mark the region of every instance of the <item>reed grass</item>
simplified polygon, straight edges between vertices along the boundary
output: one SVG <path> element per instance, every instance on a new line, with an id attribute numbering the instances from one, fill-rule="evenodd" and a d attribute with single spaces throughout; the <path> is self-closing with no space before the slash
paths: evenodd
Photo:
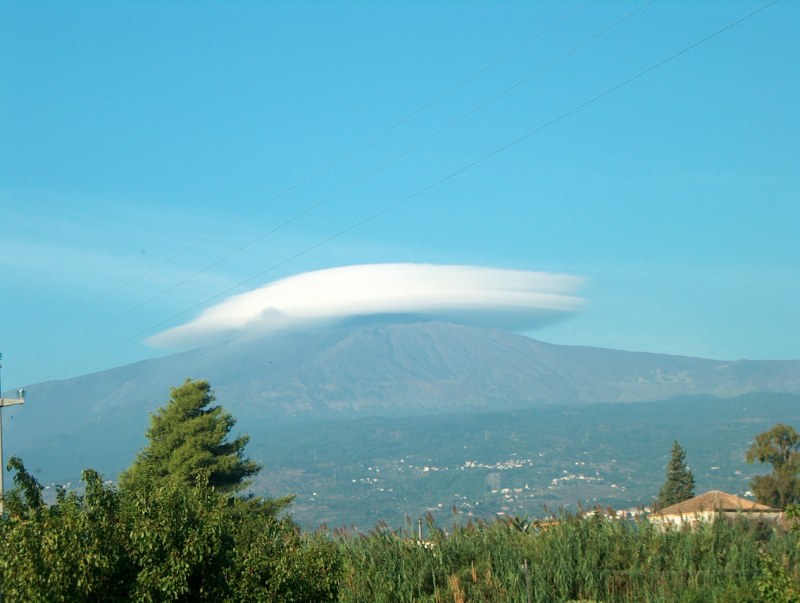
<path id="1" fill-rule="evenodd" d="M 340 531 L 334 536 L 343 562 L 340 602 L 403 602 L 464 603 L 476 601 L 538 603 L 573 601 L 666 602 L 761 601 L 757 581 L 764 571 L 764 558 L 779 559 L 794 580 L 798 579 L 798 535 L 741 521 L 708 523 L 695 530 L 663 531 L 645 521 L 610 520 L 601 516 L 562 516 L 548 522 L 518 521 L 470 522 L 463 526 L 455 525 L 449 534 L 429 521 L 427 540 L 407 536 L 407 531 L 392 531 L 382 524 L 369 534 Z"/>

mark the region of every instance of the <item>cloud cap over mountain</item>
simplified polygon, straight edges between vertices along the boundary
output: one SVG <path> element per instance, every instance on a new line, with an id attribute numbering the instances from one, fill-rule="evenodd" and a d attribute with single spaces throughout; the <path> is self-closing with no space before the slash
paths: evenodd
<path id="1" fill-rule="evenodd" d="M 584 280 L 580 277 L 564 274 L 458 265 L 390 263 L 346 266 L 309 272 L 279 280 L 252 291 L 232 297 L 207 309 L 191 322 L 160 332 L 146 341 L 153 346 L 175 349 L 184 349 L 212 343 L 239 334 L 250 334 L 289 329 L 310 328 L 318 325 L 335 323 L 352 318 L 386 315 L 412 315 L 417 318 L 448 321 L 477 326 L 494 326 L 517 330 L 531 330 L 564 318 L 579 310 L 585 301 L 573 294 Z"/>

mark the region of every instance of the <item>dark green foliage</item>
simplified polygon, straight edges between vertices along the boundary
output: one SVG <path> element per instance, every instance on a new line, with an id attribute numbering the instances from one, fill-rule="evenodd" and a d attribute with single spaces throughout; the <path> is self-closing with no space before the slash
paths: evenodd
<path id="1" fill-rule="evenodd" d="M 11 492 L 9 513 L 0 523 L 0 583 L 4 602 L 146 601 L 221 601 L 330 602 L 337 600 L 339 559 L 330 541 L 303 537 L 291 519 L 276 517 L 272 503 L 232 498 L 221 494 L 200 479 L 190 487 L 173 481 L 152 489 L 118 490 L 104 483 L 95 471 L 84 471 L 85 495 L 61 495 L 53 506 L 47 506 L 24 490 L 38 485 L 17 461 L 17 487 Z"/>
<path id="2" fill-rule="evenodd" d="M 245 603 L 256 601 L 287 601 L 332 602 L 338 600 L 338 586 L 340 575 L 340 557 L 333 544 L 328 538 L 303 536 L 297 526 L 288 520 L 276 521 L 263 518 L 259 521 L 250 520 L 241 523 L 237 532 L 237 541 L 232 564 L 232 571 L 228 570 L 227 583 L 236 585 L 227 600 Z"/>
<path id="3" fill-rule="evenodd" d="M 4 503 L 7 511 L 13 515 L 22 515 L 30 513 L 34 513 L 43 507 L 42 486 L 26 469 L 20 457 L 12 456 L 8 462 L 8 470 L 15 472 L 13 479 L 15 487 L 5 498 Z"/>
<path id="4" fill-rule="evenodd" d="M 62 495 L 54 505 L 30 506 L 17 485 L 18 510 L 0 522 L 0 581 L 5 601 L 149 601 L 400 602 L 554 602 L 576 600 L 619 601 L 794 601 L 797 594 L 799 535 L 761 528 L 745 521 L 707 523 L 695 531 L 661 531 L 644 521 L 610 520 L 600 515 L 562 516 L 543 522 L 522 519 L 454 525 L 451 535 L 429 521 L 427 541 L 382 527 L 368 535 L 340 532 L 303 535 L 293 523 L 252 502 L 224 496 L 200 482 L 188 488 L 173 482 L 146 493 L 140 489 L 121 491 L 102 483 L 99 474 L 85 472 L 86 493 Z"/>
<path id="5" fill-rule="evenodd" d="M 188 485 L 194 483 L 200 474 L 207 475 L 207 480 L 210 485 L 222 492 L 236 492 L 244 487 L 248 478 L 258 473 L 261 467 L 256 463 L 244 457 L 243 450 L 249 439 L 245 434 L 229 441 L 228 436 L 235 423 L 233 417 L 219 406 L 211 406 L 215 400 L 209 382 L 187 380 L 181 387 L 171 389 L 171 401 L 151 416 L 151 424 L 146 434 L 149 440 L 148 446 L 138 454 L 134 464 L 120 476 L 124 488 L 145 484 L 149 487 L 161 485 L 169 481 L 175 481 Z"/>
<path id="6" fill-rule="evenodd" d="M 231 416 L 212 404 L 214 399 L 207 381 L 187 381 L 182 387 L 173 389 L 170 403 L 154 415 L 147 435 L 150 442 L 125 475 L 122 490 L 103 483 L 99 474 L 91 470 L 84 471 L 85 494 L 59 492 L 54 506 L 44 504 L 41 486 L 18 458 L 12 458 L 8 468 L 15 471 L 15 487 L 6 498 L 7 516 L 0 519 L 0 586 L 4 602 L 113 601 L 220 601 L 321 602 L 337 600 L 339 560 L 331 542 L 304 537 L 291 519 L 279 516 L 292 498 L 273 499 L 241 498 L 230 495 L 245 486 L 245 480 L 261 468 L 242 455 L 247 436 L 228 441 L 227 437 L 235 422 Z"/>
<path id="7" fill-rule="evenodd" d="M 790 575 L 786 556 L 779 560 L 772 553 L 761 551 L 763 570 L 757 578 L 756 585 L 763 601 L 778 603 L 800 603 L 800 583 L 795 576 L 794 580 Z M 789 522 L 791 532 L 797 534 L 800 530 L 798 522 L 800 518 L 800 505 L 788 505 L 785 510 L 785 518 Z"/>
<path id="8" fill-rule="evenodd" d="M 771 603 L 800 603 L 800 585 L 789 577 L 787 568 L 773 557 L 767 554 L 763 554 L 762 559 L 763 570 L 756 580 L 756 585 L 762 601 L 767 601 Z"/>
<path id="9" fill-rule="evenodd" d="M 456 520 L 449 535 L 427 516 L 427 540 L 416 539 L 412 523 L 403 531 L 392 531 L 384 524 L 368 535 L 342 531 L 303 534 L 292 520 L 280 514 L 290 499 L 270 500 L 232 496 L 241 480 L 227 488 L 214 479 L 215 464 L 187 463 L 191 470 L 161 474 L 141 465 L 128 487 L 117 489 L 91 470 L 84 471 L 85 494 L 59 492 L 55 504 L 44 504 L 41 486 L 17 458 L 11 459 L 15 486 L 5 499 L 7 514 L 0 521 L 0 589 L 4 602 L 114 601 L 327 602 L 468 602 L 655 601 L 800 601 L 800 530 L 784 531 L 744 520 L 700 525 L 696 531 L 661 530 L 645 521 L 611 520 L 600 514 L 560 515 L 543 522 L 520 516 L 490 523 Z M 200 382 L 202 410 L 214 400 L 206 383 Z M 687 471 L 684 452 L 675 442 L 672 459 Z M 791 464 L 792 455 L 776 453 L 767 462 Z M 225 420 L 221 431 L 203 428 L 225 438 L 233 420 Z M 241 445 L 233 451 L 241 462 Z M 800 515 L 790 506 L 788 517 Z"/>
<path id="10" fill-rule="evenodd" d="M 103 485 L 99 475 L 92 471 L 83 472 L 87 490 L 83 497 L 61 493 L 56 504 L 50 508 L 29 494 L 37 487 L 34 478 L 27 473 L 21 461 L 17 459 L 8 466 L 16 470 L 15 487 L 9 495 L 8 516 L 2 521 L 2 538 L 4 546 L 0 551 L 0 569 L 4 601 L 82 601 L 101 598 L 105 600 L 124 600 L 126 593 L 122 585 L 128 577 L 127 557 L 121 539 L 124 535 L 120 529 L 118 496 Z"/>
<path id="11" fill-rule="evenodd" d="M 788 505 L 800 502 L 800 436 L 793 427 L 783 424 L 777 424 L 768 431 L 758 434 L 746 454 L 747 463 L 759 462 L 772 464 L 773 471 L 767 475 L 754 477 L 750 484 L 758 502 L 783 509 Z"/>
<path id="12" fill-rule="evenodd" d="M 693 475 L 686 463 L 686 453 L 677 441 L 674 440 L 671 451 L 671 458 L 666 469 L 666 480 L 659 493 L 657 502 L 659 507 L 664 508 L 684 501 L 693 497 L 695 484 Z"/>

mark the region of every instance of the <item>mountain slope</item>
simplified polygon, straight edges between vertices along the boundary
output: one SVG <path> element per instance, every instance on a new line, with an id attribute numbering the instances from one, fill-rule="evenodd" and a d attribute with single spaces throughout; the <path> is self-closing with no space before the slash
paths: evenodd
<path id="1" fill-rule="evenodd" d="M 23 412 L 33 412 L 33 406 L 47 411 L 40 429 L 60 429 L 59 424 L 74 423 L 119 406 L 140 405 L 151 407 L 154 402 L 166 400 L 169 387 L 180 384 L 186 377 L 210 379 L 221 401 L 243 412 L 273 419 L 318 414 L 396 414 L 510 408 L 540 405 L 654 400 L 689 394 L 710 394 L 724 398 L 753 391 L 800 392 L 800 361 L 721 361 L 656 354 L 548 344 L 512 333 L 443 323 L 427 322 L 334 329 L 234 342 L 142 362 L 68 380 L 27 386 L 30 403 Z"/>
<path id="2" fill-rule="evenodd" d="M 299 419 L 479 412 L 571 404 L 648 401 L 702 393 L 726 398 L 754 391 L 800 393 L 800 361 L 724 361 L 549 344 L 511 333 L 435 322 L 403 324 L 373 324 L 231 342 L 71 379 L 28 386 L 28 402 L 6 413 L 14 420 L 7 433 L 7 453 L 40 456 L 45 448 L 57 455 L 58 443 L 70 441 L 69 458 L 91 460 L 93 449 L 125 466 L 143 440 L 148 414 L 166 402 L 170 386 L 178 385 L 187 377 L 208 379 L 214 387 L 219 401 L 238 418 L 242 431 L 255 432 L 258 425 Z"/>

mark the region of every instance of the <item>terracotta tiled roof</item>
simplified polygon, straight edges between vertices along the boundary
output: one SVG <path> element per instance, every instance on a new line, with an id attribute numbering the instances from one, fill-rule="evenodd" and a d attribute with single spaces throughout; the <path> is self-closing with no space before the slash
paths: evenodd
<path id="1" fill-rule="evenodd" d="M 778 512 L 779 510 L 753 501 L 717 490 L 713 490 L 677 504 L 662 509 L 655 515 L 689 515 L 705 511 L 750 512 Z"/>

